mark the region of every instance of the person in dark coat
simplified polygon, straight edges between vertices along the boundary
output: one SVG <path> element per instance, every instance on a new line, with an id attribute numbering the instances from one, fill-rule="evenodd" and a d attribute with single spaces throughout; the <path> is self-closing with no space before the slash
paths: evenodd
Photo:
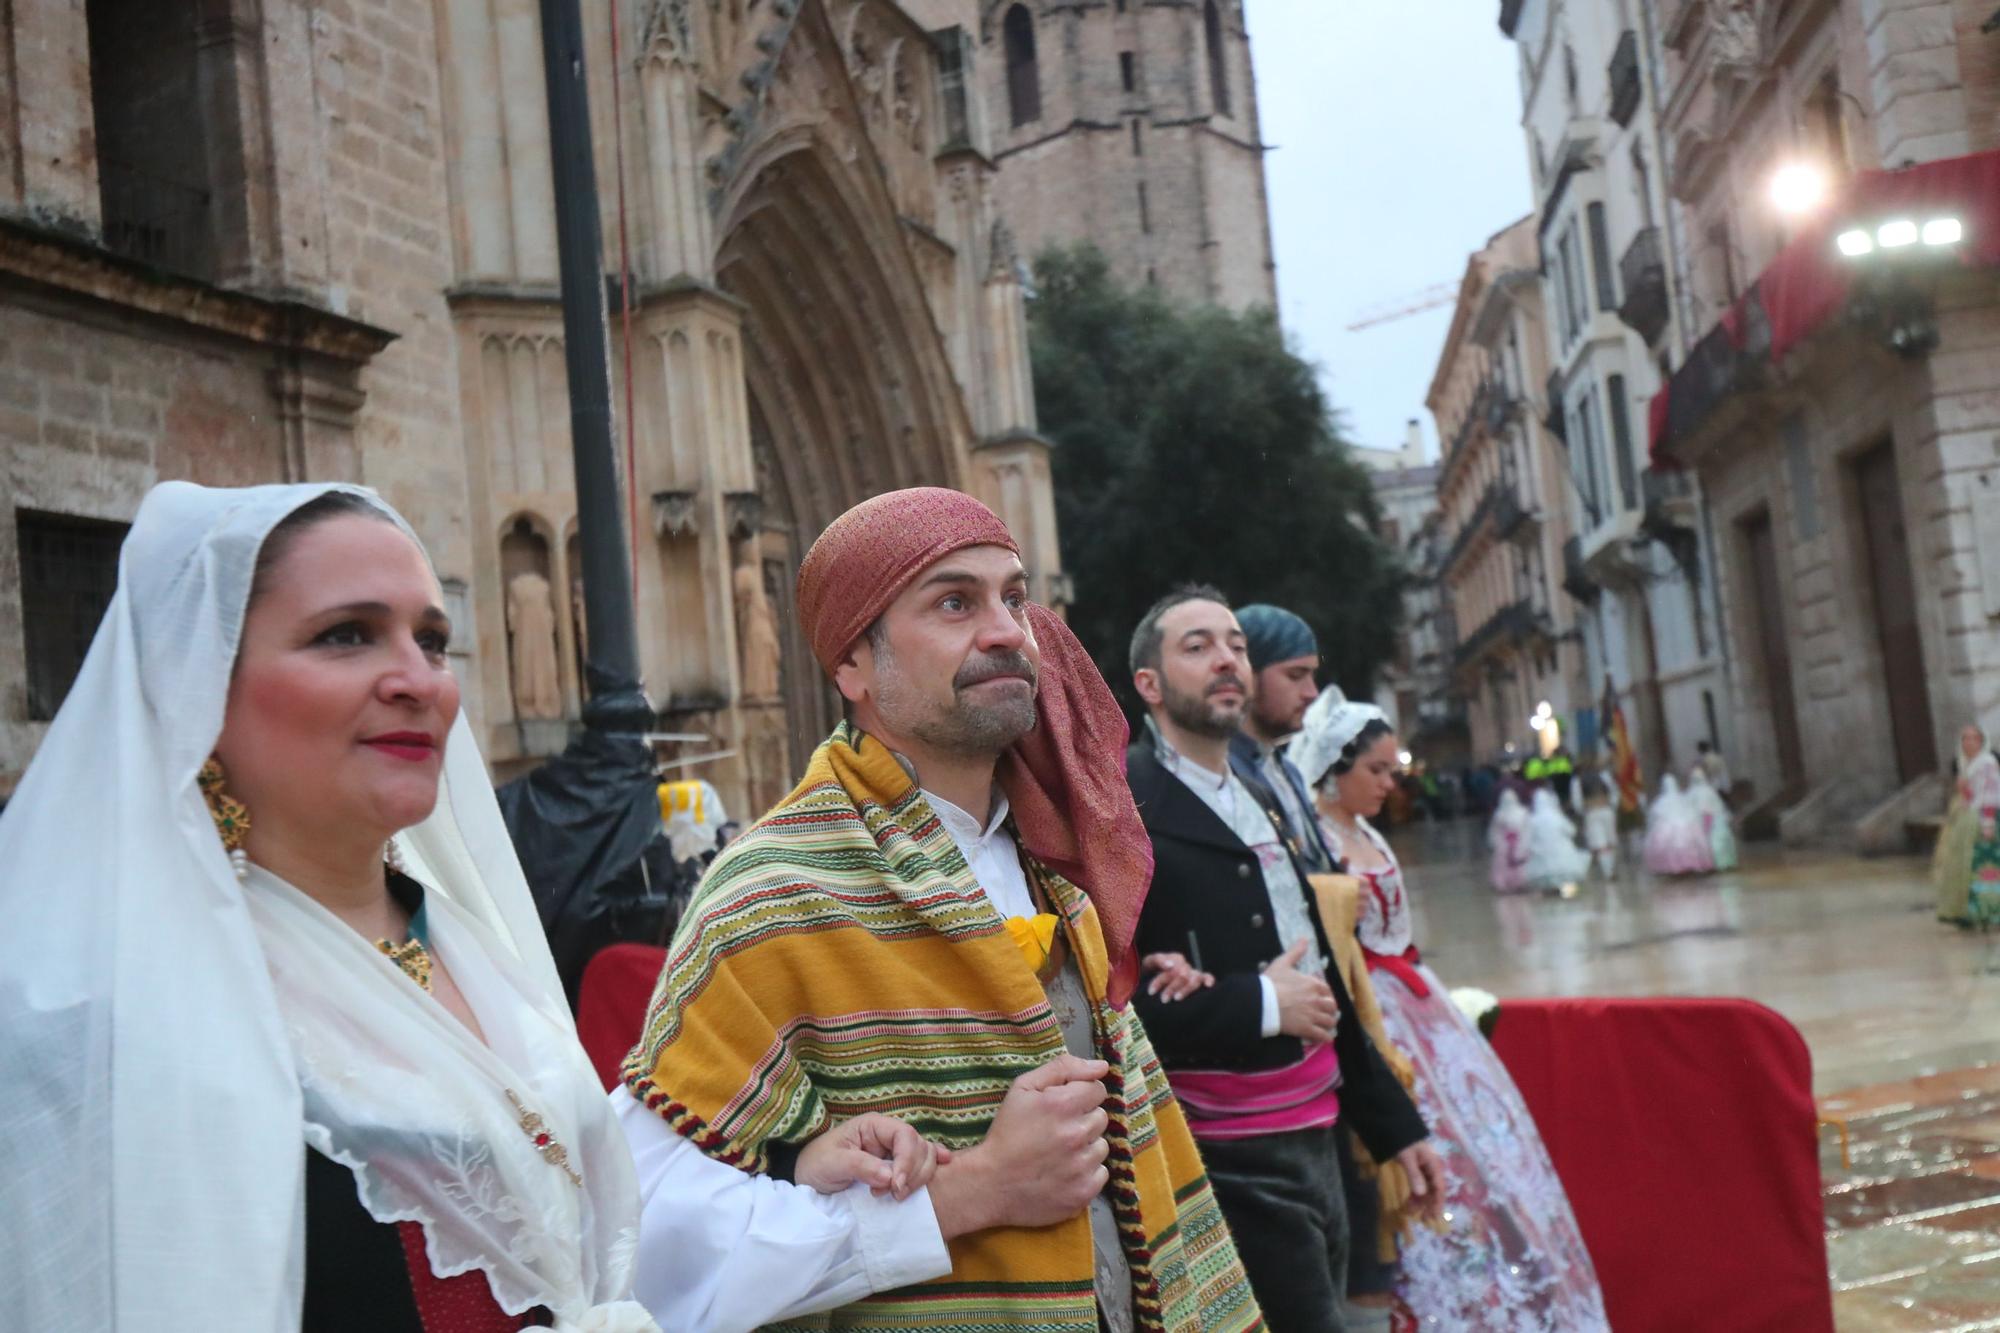
<path id="1" fill-rule="evenodd" d="M 1131 640 L 1134 685 L 1149 710 L 1144 733 L 1128 752 L 1128 779 L 1153 845 L 1156 869 L 1136 935 L 1141 954 L 1182 953 L 1215 981 L 1173 1002 L 1141 990 L 1134 1001 L 1189 1120 L 1269 1326 L 1276 1333 L 1343 1333 L 1350 1226 L 1338 1163 L 1337 1125 L 1347 1124 L 1377 1162 L 1400 1161 L 1419 1195 L 1437 1198 L 1444 1177 L 1425 1126 L 1405 1091 L 1357 1023 L 1306 879 L 1307 865 L 1287 844 L 1282 816 L 1230 770 L 1229 748 L 1251 699 L 1251 672 L 1243 632 L 1220 592 L 1198 585 L 1173 592 L 1148 611 Z"/>

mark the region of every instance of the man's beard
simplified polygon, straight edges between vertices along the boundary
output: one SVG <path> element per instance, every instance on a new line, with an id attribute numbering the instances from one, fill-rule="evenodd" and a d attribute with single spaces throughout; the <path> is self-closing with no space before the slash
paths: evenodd
<path id="1" fill-rule="evenodd" d="M 1161 681 L 1164 708 L 1169 719 L 1186 731 L 1213 739 L 1227 739 L 1235 734 L 1242 714 L 1242 706 L 1232 710 L 1221 709 L 1211 701 L 1211 693 L 1221 686 L 1234 685 L 1247 696 L 1247 690 L 1242 681 L 1234 676 L 1223 676 L 1210 681 L 1202 694 L 1183 693 L 1166 681 L 1163 674 Z"/>
<path id="2" fill-rule="evenodd" d="M 887 724 L 941 752 L 964 756 L 997 755 L 1036 726 L 1035 689 L 1037 674 L 1033 663 L 1020 651 L 978 655 L 963 664 L 953 680 L 953 701 L 943 709 L 930 705 L 907 686 L 891 655 L 879 647 L 877 651 L 878 687 L 877 706 Z M 998 697 L 975 701 L 966 690 L 985 681 L 1012 677 L 1024 680 L 1029 688 L 995 692 Z"/>

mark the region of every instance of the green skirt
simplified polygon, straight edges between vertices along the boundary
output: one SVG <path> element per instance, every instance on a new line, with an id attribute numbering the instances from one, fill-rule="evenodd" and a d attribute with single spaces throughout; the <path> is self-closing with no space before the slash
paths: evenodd
<path id="1" fill-rule="evenodd" d="M 1977 836 L 1977 820 L 1972 811 L 1958 798 L 1954 797 L 1934 851 L 1931 875 L 1936 895 L 1936 914 L 1939 920 L 1958 924 L 1969 920 L 1969 902 L 1972 873 L 1973 846 Z"/>
<path id="2" fill-rule="evenodd" d="M 2000 926 L 2000 830 L 1990 837 L 1976 830 L 1972 845 L 1969 910 L 1972 921 L 1983 927 Z"/>

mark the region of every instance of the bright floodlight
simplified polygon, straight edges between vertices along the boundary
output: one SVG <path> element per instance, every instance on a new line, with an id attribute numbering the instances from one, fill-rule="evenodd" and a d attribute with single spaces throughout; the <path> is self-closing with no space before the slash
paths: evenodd
<path id="1" fill-rule="evenodd" d="M 1412 763 L 1413 757 L 1411 752 L 1407 750 L 1401 750 L 1398 755 L 1399 764 L 1404 767 L 1408 767 Z"/>
<path id="2" fill-rule="evenodd" d="M 1805 163 L 1792 163 L 1781 167 L 1772 175 L 1770 186 L 1770 196 L 1773 204 L 1780 213 L 1795 216 L 1811 212 L 1824 202 L 1829 192 L 1829 181 L 1824 169 Z"/>
<path id="3" fill-rule="evenodd" d="M 1875 241 L 1866 230 L 1857 228 L 1840 233 L 1836 239 L 1836 243 L 1841 254 L 1852 258 L 1866 256 L 1875 250 Z"/>
<path id="4" fill-rule="evenodd" d="M 1905 247 L 1917 243 L 1920 233 L 1916 222 L 1906 219 L 1899 219 L 1884 223 L 1877 229 L 1876 236 L 1877 243 L 1884 249 L 1891 249 Z"/>
<path id="5" fill-rule="evenodd" d="M 1940 247 L 1950 246 L 1959 243 L 1963 236 L 1963 226 L 1957 217 L 1944 217 L 1928 221 L 1922 226 L 1921 239 L 1926 246 Z"/>

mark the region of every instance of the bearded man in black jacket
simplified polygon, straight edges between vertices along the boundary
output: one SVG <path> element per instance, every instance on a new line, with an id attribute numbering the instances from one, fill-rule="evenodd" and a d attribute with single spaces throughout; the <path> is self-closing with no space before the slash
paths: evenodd
<path id="1" fill-rule="evenodd" d="M 1202 1151 L 1256 1294 L 1273 1333 L 1342 1333 L 1349 1239 L 1335 1125 L 1346 1125 L 1377 1161 L 1401 1160 L 1418 1195 L 1441 1198 L 1442 1168 L 1413 1103 L 1350 1014 L 1351 1003 L 1337 971 L 1302 865 L 1266 804 L 1230 770 L 1229 747 L 1252 695 L 1245 637 L 1224 597 L 1213 588 L 1190 585 L 1157 602 L 1138 626 L 1130 646 L 1134 685 L 1149 710 L 1144 732 L 1128 754 L 1128 779 L 1154 847 L 1156 869 L 1136 938 L 1141 954 L 1180 953 L 1216 981 L 1175 1001 L 1142 991 L 1135 1000 Z"/>

